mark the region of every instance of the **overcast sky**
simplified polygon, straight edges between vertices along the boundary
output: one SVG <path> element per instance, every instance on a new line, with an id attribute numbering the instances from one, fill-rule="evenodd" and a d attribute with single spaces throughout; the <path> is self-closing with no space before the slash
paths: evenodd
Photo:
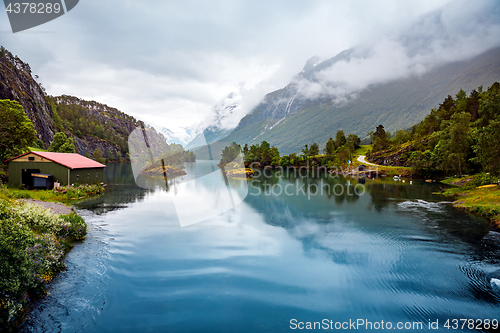
<path id="1" fill-rule="evenodd" d="M 67 94 L 108 104 L 149 123 L 174 129 L 199 123 L 207 116 L 215 104 L 233 91 L 240 95 L 241 108 L 236 118 L 247 112 L 267 93 L 283 87 L 301 70 L 307 59 L 317 55 L 325 59 L 349 48 L 361 45 L 372 49 L 370 60 L 359 60 L 356 66 L 339 66 L 321 75 L 325 85 L 343 80 L 347 90 L 358 89 L 367 84 L 400 76 L 417 74 L 430 68 L 433 64 L 470 57 L 500 44 L 499 15 L 499 1 L 457 1 L 443 0 L 389 1 L 255 1 L 208 1 L 181 1 L 82 0 L 74 9 L 56 20 L 24 32 L 12 34 L 5 11 L 0 14 L 0 43 L 30 65 L 50 95 Z M 305 90 L 312 94 L 328 93 L 323 87 L 309 87 Z"/>

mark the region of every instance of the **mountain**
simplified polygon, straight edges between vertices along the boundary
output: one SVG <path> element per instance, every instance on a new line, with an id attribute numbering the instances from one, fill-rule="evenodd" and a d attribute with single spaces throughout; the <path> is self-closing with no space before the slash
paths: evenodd
<path id="1" fill-rule="evenodd" d="M 67 136 L 73 138 L 77 153 L 91 156 L 96 149 L 101 149 L 104 157 L 114 159 L 127 156 L 129 148 L 127 142 L 129 134 L 142 123 L 133 117 L 107 105 L 93 101 L 87 101 L 72 96 L 64 95 L 55 97 L 47 95 L 42 86 L 37 83 L 32 76 L 31 69 L 29 65 L 1 46 L 0 51 L 0 99 L 8 99 L 17 101 L 21 104 L 28 118 L 33 122 L 37 135 L 46 147 L 50 146 L 55 132 L 65 132 Z"/>
<path id="2" fill-rule="evenodd" d="M 183 127 L 175 131 L 165 127 L 161 127 L 150 125 L 152 124 L 147 124 L 148 127 L 155 127 L 156 131 L 164 136 L 166 140 L 169 144 L 178 144 L 183 146 L 183 147 L 187 145 L 193 138 L 194 134 L 194 130 L 190 128 L 185 128 Z"/>
<path id="3" fill-rule="evenodd" d="M 79 154 L 92 156 L 93 152 L 97 149 L 101 150 L 106 158 L 117 159 L 124 157 L 129 152 L 128 141 L 129 134 L 136 128 L 141 126 L 141 122 L 115 108 L 93 101 L 87 101 L 73 96 L 64 95 L 55 97 L 46 95 L 46 99 L 52 107 L 55 125 L 58 131 L 65 132 L 73 137 L 76 150 Z"/>
<path id="4" fill-rule="evenodd" d="M 253 144 L 265 140 L 278 147 L 281 153 L 286 154 L 300 151 L 304 144 L 316 142 L 322 145 L 340 129 L 347 133 L 353 133 L 363 138 L 378 125 L 382 124 L 390 132 L 407 128 L 420 121 L 448 95 L 455 95 L 461 88 L 469 92 L 481 85 L 486 87 L 500 79 L 500 48 L 496 48 L 466 61 L 451 62 L 434 68 L 419 76 L 415 75 L 383 83 L 371 84 L 366 88 L 341 94 L 311 98 L 303 95 L 304 82 L 318 85 L 317 78 L 319 73 L 330 68 L 335 64 L 341 61 L 347 62 L 351 60 L 354 50 L 347 50 L 330 59 L 320 62 L 315 58 L 309 60 L 303 70 L 295 76 L 291 83 L 282 89 L 270 93 L 247 115 L 241 120 L 236 128 L 222 141 Z"/>
<path id="5" fill-rule="evenodd" d="M 197 132 L 198 133 L 186 147 L 187 150 L 195 150 L 195 153 L 199 159 L 205 159 L 209 156 L 203 153 L 204 149 L 196 149 L 198 148 L 222 140 L 230 134 L 236 125 L 231 123 L 234 118 L 235 112 L 238 112 L 240 108 L 239 103 L 242 96 L 235 92 L 232 92 L 220 101 L 214 106 L 211 114 L 205 119 L 200 127 L 198 127 Z"/>
<path id="6" fill-rule="evenodd" d="M 5 99 L 14 100 L 20 103 L 29 119 L 33 122 L 38 138 L 47 145 L 51 142 L 54 134 L 56 130 L 52 119 L 53 115 L 52 109 L 45 99 L 45 95 L 42 89 L 33 78 L 29 64 L 25 63 L 16 56 L 13 55 L 7 50 L 2 47 L 0 50 L 0 99 Z"/>

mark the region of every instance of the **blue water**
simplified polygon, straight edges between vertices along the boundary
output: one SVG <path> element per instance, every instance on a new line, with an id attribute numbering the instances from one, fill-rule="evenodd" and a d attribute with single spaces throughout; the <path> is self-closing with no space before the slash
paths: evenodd
<path id="1" fill-rule="evenodd" d="M 341 323 L 360 319 L 373 322 L 423 322 L 423 331 L 428 331 L 428 321 L 439 322 L 439 332 L 455 331 L 442 327 L 447 319 L 500 319 L 500 292 L 491 280 L 500 276 L 500 238 L 498 233 L 490 232 L 486 221 L 453 208 L 445 199 L 432 193 L 439 190 L 439 185 L 415 181 L 411 184 L 386 180 L 367 180 L 362 188 L 355 179 L 324 179 L 320 176 L 304 178 L 269 173 L 261 175 L 252 182 L 230 179 L 227 186 L 221 172 L 212 173 L 212 164 L 202 161 L 186 166 L 188 176 L 170 181 L 168 193 L 162 181 L 149 183 L 148 188 L 136 187 L 129 165 L 117 164 L 108 166 L 106 195 L 77 204 L 78 213 L 89 223 L 89 232 L 85 242 L 75 247 L 67 257 L 67 269 L 50 285 L 50 295 L 36 305 L 22 330 L 26 332 L 273 332 L 292 331 L 290 322 L 318 322 L 326 319 Z M 314 193 L 312 184 L 343 188 L 345 193 Z M 214 215 L 213 206 L 230 207 L 220 215 Z M 290 195 L 278 192 L 287 185 Z M 363 326 L 354 331 L 374 331 Z M 305 192 L 295 191 L 304 184 Z"/>

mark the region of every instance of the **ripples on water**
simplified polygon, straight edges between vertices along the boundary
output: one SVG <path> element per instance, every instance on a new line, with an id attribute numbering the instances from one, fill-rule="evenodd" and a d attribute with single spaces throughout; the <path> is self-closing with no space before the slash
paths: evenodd
<path id="1" fill-rule="evenodd" d="M 289 331 L 291 318 L 301 321 L 320 321 L 325 318 L 337 321 L 364 319 L 375 321 L 421 321 L 426 325 L 428 320 L 462 318 L 493 318 L 500 313 L 499 271 L 500 255 L 498 233 L 489 232 L 484 221 L 455 209 L 432 194 L 433 188 L 428 184 L 402 185 L 389 182 L 367 182 L 367 192 L 357 197 L 319 196 L 310 201 L 302 196 L 249 196 L 233 210 L 204 222 L 181 228 L 173 203 L 164 191 L 140 189 L 131 185 L 124 170 L 108 170 L 124 176 L 99 199 L 81 204 L 79 212 L 89 224 L 90 230 L 85 242 L 74 249 L 67 258 L 68 269 L 51 284 L 51 295 L 38 303 L 23 328 L 24 332 L 265 332 Z M 278 183 L 288 180 L 274 179 Z"/>

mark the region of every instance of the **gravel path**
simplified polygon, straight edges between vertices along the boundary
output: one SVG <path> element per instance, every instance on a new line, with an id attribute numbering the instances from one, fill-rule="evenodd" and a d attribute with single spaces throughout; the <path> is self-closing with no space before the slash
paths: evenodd
<path id="1" fill-rule="evenodd" d="M 20 201 L 22 201 L 38 205 L 51 210 L 53 213 L 58 214 L 69 214 L 74 211 L 73 210 L 72 208 L 63 204 L 54 202 L 49 202 L 31 199 L 20 199 Z"/>
<path id="2" fill-rule="evenodd" d="M 367 161 L 365 159 L 365 155 L 360 155 L 357 159 L 359 162 L 370 165 L 375 166 L 381 166 Z"/>

